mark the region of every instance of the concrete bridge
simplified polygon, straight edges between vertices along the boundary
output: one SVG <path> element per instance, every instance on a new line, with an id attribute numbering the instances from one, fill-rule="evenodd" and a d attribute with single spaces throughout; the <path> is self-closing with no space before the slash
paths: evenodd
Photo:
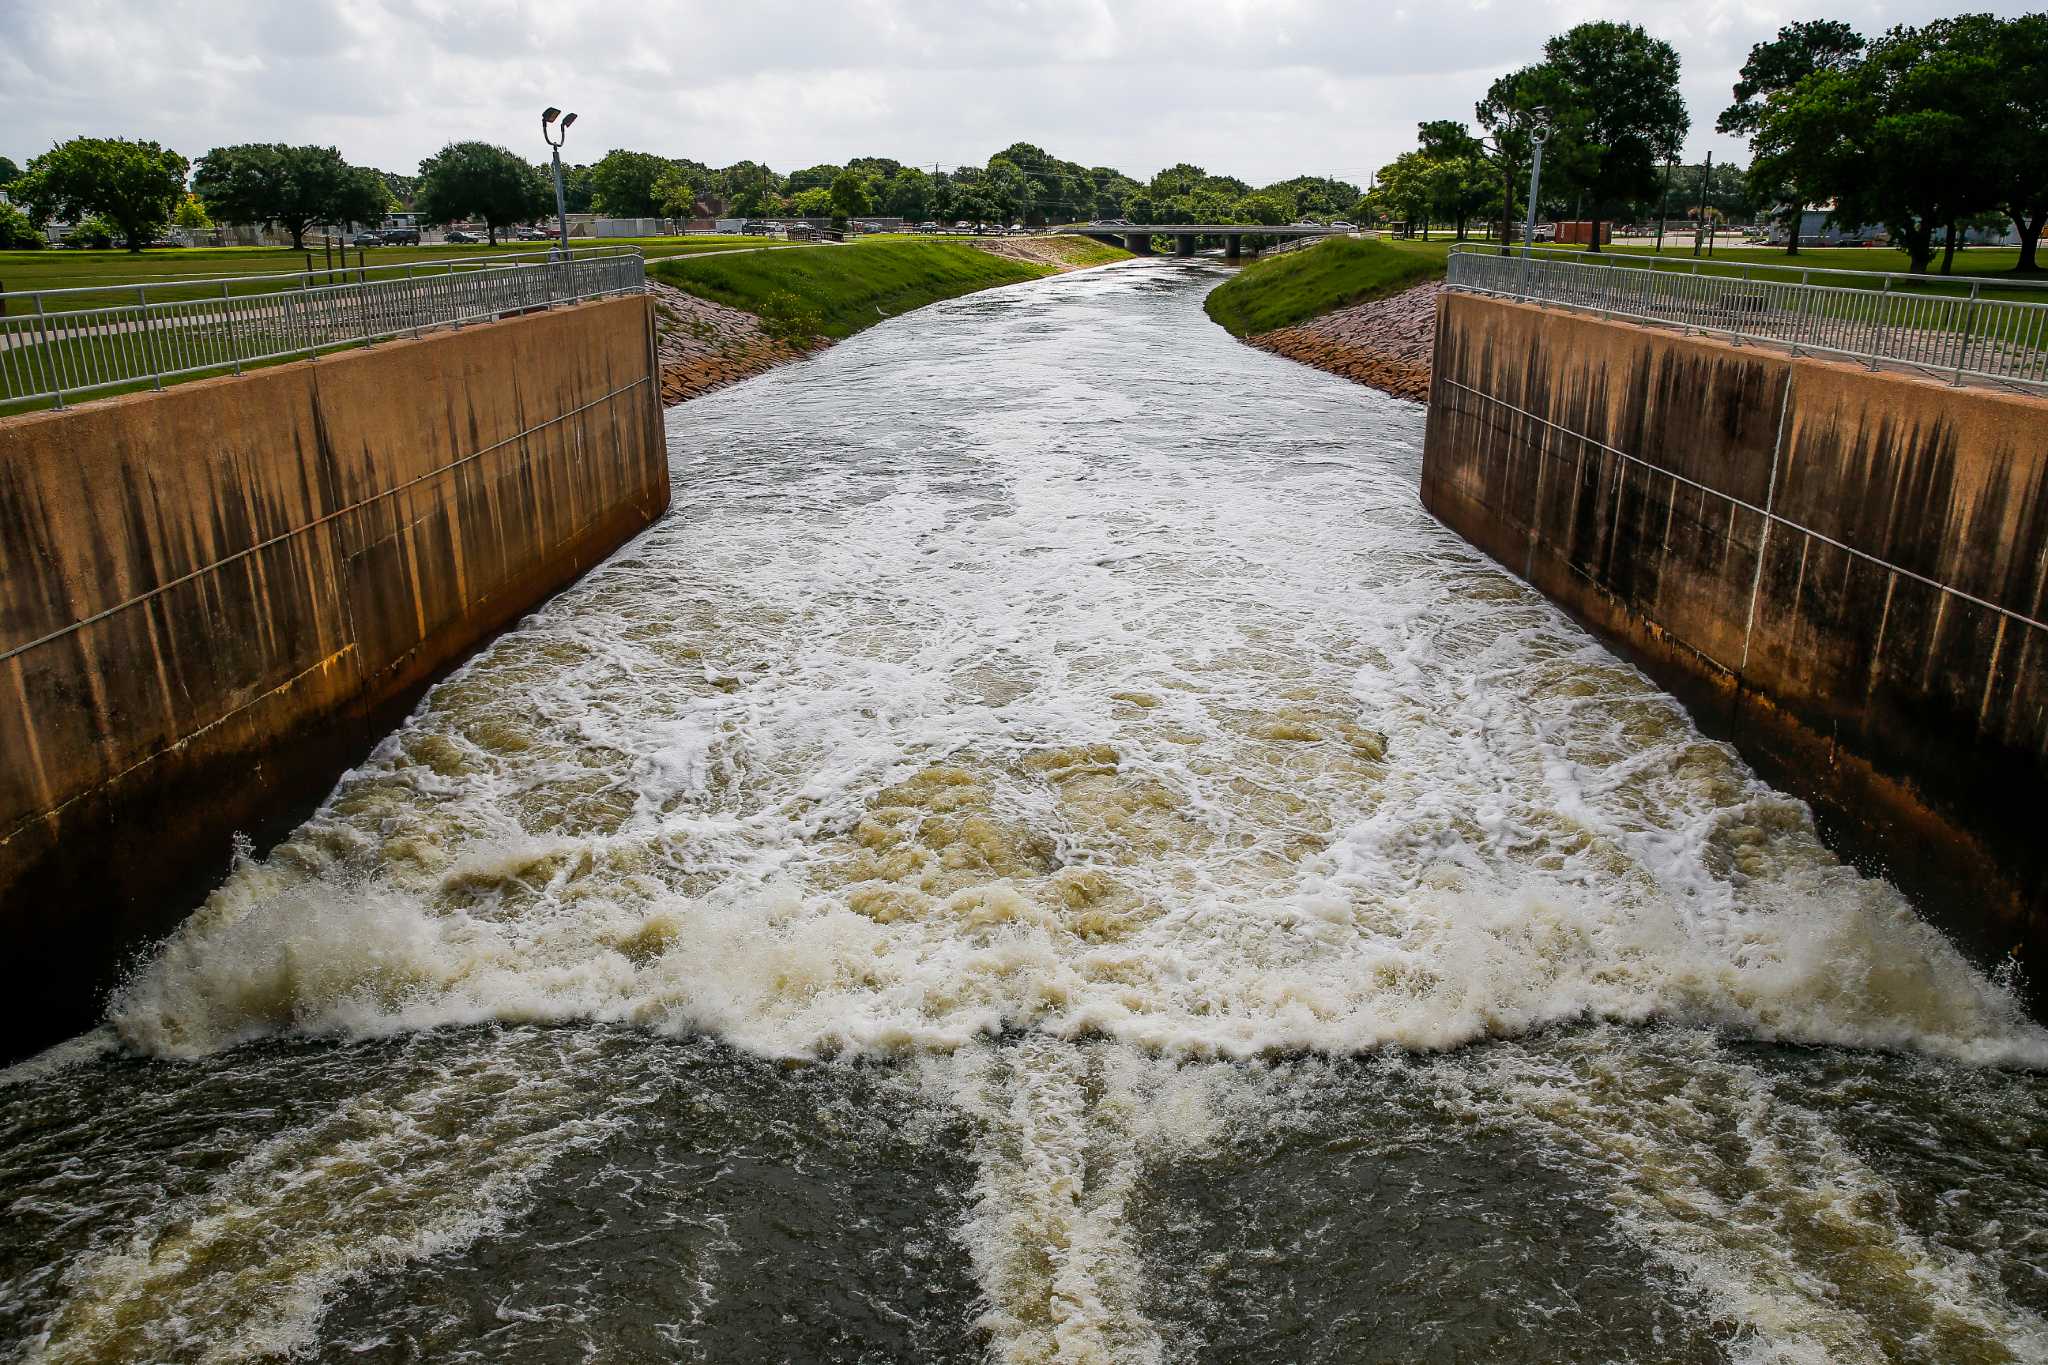
<path id="1" fill-rule="evenodd" d="M 1321 236 L 1346 235 L 1357 229 L 1337 228 L 1320 224 L 1293 224 L 1272 226 L 1239 224 L 1173 224 L 1115 225 L 1088 224 L 1048 230 L 1086 236 L 1128 249 L 1135 254 L 1151 254 L 1151 238 L 1164 236 L 1174 238 L 1177 255 L 1193 256 L 1199 237 L 1223 237 L 1226 258 L 1235 259 L 1241 257 L 1243 237 L 1250 236 L 1296 239 Z"/>

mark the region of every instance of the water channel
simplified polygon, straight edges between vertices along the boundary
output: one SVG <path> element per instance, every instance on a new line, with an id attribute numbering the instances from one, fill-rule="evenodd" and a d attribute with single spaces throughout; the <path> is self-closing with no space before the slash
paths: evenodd
<path id="1" fill-rule="evenodd" d="M 1141 261 L 969 297 L 888 322 L 815 358 L 671 411 L 673 514 L 445 681 L 283 846 L 244 865 L 117 997 L 106 1027 L 0 1076 L 0 1353 L 31 1361 L 2015 1361 L 2048 1359 L 2048 1037 L 1881 882 L 1857 876 L 1818 842 L 1804 808 L 1763 784 L 1654 685 L 1431 519 L 1417 501 L 1422 410 L 1234 343 L 1199 311 L 1215 266 Z"/>

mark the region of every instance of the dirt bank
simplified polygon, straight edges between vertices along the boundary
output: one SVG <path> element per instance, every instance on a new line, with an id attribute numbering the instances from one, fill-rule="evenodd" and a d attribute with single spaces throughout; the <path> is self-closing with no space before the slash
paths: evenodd
<path id="1" fill-rule="evenodd" d="M 1247 337 L 1248 343 L 1403 398 L 1419 401 L 1428 400 L 1437 297 L 1444 287 L 1440 280 L 1431 280 L 1391 296 L 1331 312 L 1306 323 Z"/>

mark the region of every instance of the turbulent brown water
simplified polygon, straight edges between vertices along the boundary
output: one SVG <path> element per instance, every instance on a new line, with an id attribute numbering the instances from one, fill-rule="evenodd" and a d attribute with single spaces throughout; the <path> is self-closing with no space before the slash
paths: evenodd
<path id="1" fill-rule="evenodd" d="M 1884 885 L 1849 871 L 1816 840 L 1807 812 L 1696 731 L 1671 699 L 1425 515 L 1416 498 L 1421 410 L 1235 344 L 1201 317 L 1208 267 L 1141 261 L 941 304 L 671 414 L 675 512 L 444 683 L 289 842 L 243 867 L 122 991 L 104 1029 L 4 1074 L 0 1095 L 0 1339 L 20 1360 L 2011 1361 L 2048 1359 L 2048 1037 Z"/>

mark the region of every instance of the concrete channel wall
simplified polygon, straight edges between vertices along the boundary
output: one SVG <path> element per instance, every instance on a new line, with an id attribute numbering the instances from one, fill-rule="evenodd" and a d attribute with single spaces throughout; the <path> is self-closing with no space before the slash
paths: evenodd
<path id="1" fill-rule="evenodd" d="M 2048 965 L 2048 526 L 2048 400 L 1809 358 L 1467 294 L 1446 293 L 1439 308 L 1422 496 L 1432 513 L 1578 617 L 1622 645 L 1778 784 L 1808 800 L 1842 848 L 1895 877 L 1938 922 L 1985 955 L 2019 950 L 2038 1006 Z"/>
<path id="2" fill-rule="evenodd" d="M 187 912 L 226 869 L 238 831 L 260 841 L 288 829 L 445 669 L 657 518 L 670 499 L 649 299 L 636 296 L 571 306 L 228 377 L 0 421 L 0 983 L 14 1028 L 7 1052 L 91 1021 L 120 958 Z"/>

